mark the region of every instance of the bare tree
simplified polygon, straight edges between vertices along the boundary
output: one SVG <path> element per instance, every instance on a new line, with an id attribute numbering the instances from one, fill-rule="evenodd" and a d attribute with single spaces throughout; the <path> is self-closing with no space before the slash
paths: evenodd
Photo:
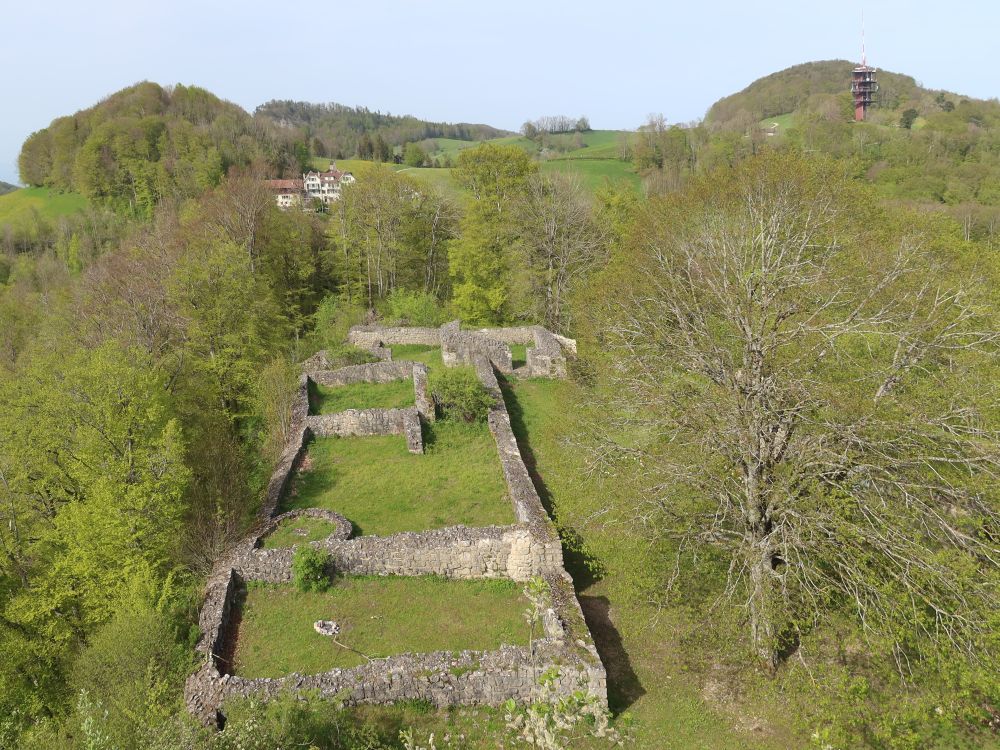
<path id="1" fill-rule="evenodd" d="M 680 556 L 714 550 L 728 563 L 723 599 L 744 608 L 749 639 L 762 664 L 773 670 L 783 650 L 834 606 L 851 608 L 863 629 L 901 641 L 912 638 L 958 650 L 971 659 L 993 659 L 984 645 L 989 632 L 988 613 L 1000 606 L 1000 527 L 997 479 L 1000 474 L 1000 433 L 979 408 L 978 376 L 996 358 L 998 337 L 993 322 L 977 315 L 976 286 L 947 271 L 924 237 L 893 230 L 890 216 L 873 207 L 870 197 L 831 170 L 793 156 L 754 158 L 736 170 L 698 181 L 681 195 L 654 202 L 638 229 L 632 251 L 607 277 L 603 311 L 613 374 L 601 419 L 590 425 L 592 466 L 620 473 L 626 464 L 643 492 L 630 513 L 654 534 L 671 538 Z"/>
<path id="2" fill-rule="evenodd" d="M 266 176 L 266 167 L 260 163 L 256 163 L 246 168 L 233 167 L 217 192 L 212 213 L 215 222 L 229 240 L 244 248 L 249 258 L 251 272 L 256 272 L 258 254 L 256 244 L 259 231 L 267 212 L 275 206 L 274 199 L 265 182 Z"/>

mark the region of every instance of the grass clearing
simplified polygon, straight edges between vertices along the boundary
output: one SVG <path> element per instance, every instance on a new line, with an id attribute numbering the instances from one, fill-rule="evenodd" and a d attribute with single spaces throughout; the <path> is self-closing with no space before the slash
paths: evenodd
<path id="1" fill-rule="evenodd" d="M 356 534 L 384 535 L 405 531 L 419 531 L 461 524 L 474 526 L 514 524 L 513 511 L 507 495 L 494 440 L 485 424 L 468 425 L 444 420 L 425 426 L 425 454 L 409 454 L 402 436 L 346 438 L 317 438 L 308 448 L 309 469 L 297 475 L 290 494 L 283 503 L 282 510 L 310 507 L 326 508 L 342 514 L 354 524 Z"/>
<path id="2" fill-rule="evenodd" d="M 235 673 L 245 677 L 278 677 L 295 672 L 311 674 L 363 664 L 365 657 L 335 644 L 331 638 L 314 632 L 313 623 L 321 619 L 333 619 L 342 629 L 336 640 L 372 658 L 399 654 L 468 649 L 493 650 L 504 644 L 527 644 L 528 630 L 521 615 L 527 604 L 517 583 L 505 580 L 449 580 L 437 577 L 351 577 L 338 578 L 328 593 L 303 593 L 288 585 L 250 584 L 243 606 L 235 653 Z"/>
<path id="3" fill-rule="evenodd" d="M 266 549 L 284 548 L 319 540 L 326 538 L 336 530 L 336 525 L 325 519 L 302 516 L 294 518 L 285 519 L 278 524 L 274 531 L 263 539 L 262 547 Z"/>
<path id="4" fill-rule="evenodd" d="M 391 348 L 392 356 L 394 361 L 404 360 L 418 362 L 422 363 L 432 368 L 437 367 L 443 367 L 442 355 L 440 346 L 418 345 L 393 345 Z"/>
<path id="5" fill-rule="evenodd" d="M 339 386 L 326 386 L 313 384 L 310 389 L 310 412 L 314 414 L 333 414 L 347 409 L 400 408 L 411 406 L 415 403 L 414 387 L 412 379 L 408 378 L 382 383 L 358 383 Z"/>
<path id="6" fill-rule="evenodd" d="M 544 172 L 560 172 L 578 175 L 582 186 L 591 192 L 595 192 L 609 182 L 622 181 L 638 192 L 641 188 L 641 179 L 630 162 L 625 162 L 615 159 L 560 158 L 546 161 L 540 163 L 540 169 Z"/>
<path id="7" fill-rule="evenodd" d="M 15 226 L 33 225 L 36 217 L 46 220 L 53 220 L 85 209 L 89 204 L 88 200 L 82 195 L 70 192 L 62 193 L 41 187 L 19 189 L 0 196 L 0 225 L 9 224 Z"/>

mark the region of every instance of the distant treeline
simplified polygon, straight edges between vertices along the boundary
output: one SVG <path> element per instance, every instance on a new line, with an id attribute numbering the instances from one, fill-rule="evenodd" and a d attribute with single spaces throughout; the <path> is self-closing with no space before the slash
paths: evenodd
<path id="1" fill-rule="evenodd" d="M 256 108 L 254 118 L 294 134 L 295 139 L 306 143 L 314 156 L 340 158 L 358 157 L 390 159 L 392 147 L 435 138 L 443 138 L 472 141 L 485 140 L 511 134 L 507 131 L 482 124 L 429 122 L 407 115 L 401 116 L 372 111 L 363 107 L 350 107 L 336 103 L 318 104 L 285 100 L 273 100 Z"/>

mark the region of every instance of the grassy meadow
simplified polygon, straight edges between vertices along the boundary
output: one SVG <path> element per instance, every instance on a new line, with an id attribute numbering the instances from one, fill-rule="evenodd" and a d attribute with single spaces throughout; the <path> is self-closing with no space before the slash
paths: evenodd
<path id="1" fill-rule="evenodd" d="M 32 223 L 36 217 L 50 221 L 85 209 L 89 203 L 86 198 L 76 193 L 60 193 L 44 187 L 22 188 L 0 196 L 0 226 L 7 224 L 18 226 Z"/>
<path id="2" fill-rule="evenodd" d="M 250 584 L 243 604 L 234 657 L 234 673 L 246 677 L 278 677 L 292 673 L 310 674 L 362 665 L 367 659 L 399 654 L 470 649 L 491 650 L 505 644 L 527 644 L 528 629 L 521 615 L 527 604 L 517 583 L 504 580 L 452 580 L 436 577 L 349 577 L 337 578 L 329 591 L 303 593 L 288 585 Z M 322 619 L 337 621 L 341 629 L 337 639 L 343 646 L 314 631 L 313 622 Z"/>
<path id="3" fill-rule="evenodd" d="M 425 427 L 425 454 L 417 455 L 408 453 L 403 436 L 340 438 L 318 438 L 309 445 L 307 466 L 296 478 L 281 510 L 311 507 L 325 508 L 342 514 L 354 524 L 356 534 L 384 535 L 405 531 L 419 531 L 461 524 L 475 526 L 512 524 L 515 520 L 502 475 L 495 443 L 486 425 L 440 421 Z"/>

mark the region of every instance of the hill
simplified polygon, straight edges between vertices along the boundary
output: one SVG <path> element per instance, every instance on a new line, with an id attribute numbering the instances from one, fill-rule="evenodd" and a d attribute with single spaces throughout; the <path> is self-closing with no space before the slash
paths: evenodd
<path id="1" fill-rule="evenodd" d="M 852 71 L 856 64 L 845 60 L 831 60 L 800 64 L 758 79 L 741 91 L 718 100 L 709 110 L 705 118 L 708 123 L 721 123 L 733 120 L 742 113 L 750 113 L 756 121 L 799 110 L 817 95 L 842 96 L 848 91 Z M 911 76 L 880 70 L 878 74 L 879 85 L 878 106 L 893 109 L 899 107 L 902 102 L 920 98 L 922 89 Z"/>
<path id="2" fill-rule="evenodd" d="M 256 108 L 254 120 L 293 134 L 296 140 L 305 144 L 312 155 L 319 157 L 348 158 L 363 153 L 362 138 L 368 135 L 369 142 L 380 137 L 390 147 L 437 138 L 450 142 L 474 142 L 509 135 L 510 132 L 484 124 L 435 122 L 422 120 L 411 115 L 395 115 L 370 110 L 364 107 L 350 107 L 335 103 L 320 104 L 287 100 L 272 100 Z"/>
<path id="3" fill-rule="evenodd" d="M 164 196 L 191 197 L 216 184 L 230 166 L 264 158 L 278 172 L 290 167 L 294 160 L 291 145 L 257 127 L 249 115 L 238 106 L 222 100 L 202 88 L 179 85 L 167 88 L 151 82 L 142 82 L 111 95 L 94 106 L 65 117 L 57 118 L 46 128 L 33 133 L 25 142 L 18 160 L 22 180 L 31 186 L 43 186 L 62 191 L 75 191 L 92 200 L 102 201 L 139 215 L 150 215 L 154 205 Z"/>
<path id="4" fill-rule="evenodd" d="M 18 186 L 14 185 L 4 182 L 0 181 L 0 195 L 3 195 L 18 189 Z"/>
<path id="5" fill-rule="evenodd" d="M 741 160 L 766 148 L 790 148 L 851 161 L 858 174 L 874 185 L 884 197 L 946 212 L 963 223 L 966 235 L 993 243 L 1000 223 L 1000 102 L 980 100 L 949 92 L 926 89 L 908 75 L 879 70 L 879 94 L 865 122 L 855 122 L 850 87 L 852 62 L 837 60 L 800 64 L 761 78 L 739 92 L 718 100 L 709 110 L 704 122 L 694 127 L 669 126 L 662 118 L 653 118 L 639 130 L 632 144 L 633 157 L 648 190 L 655 192 L 676 190 L 688 176 Z"/>

